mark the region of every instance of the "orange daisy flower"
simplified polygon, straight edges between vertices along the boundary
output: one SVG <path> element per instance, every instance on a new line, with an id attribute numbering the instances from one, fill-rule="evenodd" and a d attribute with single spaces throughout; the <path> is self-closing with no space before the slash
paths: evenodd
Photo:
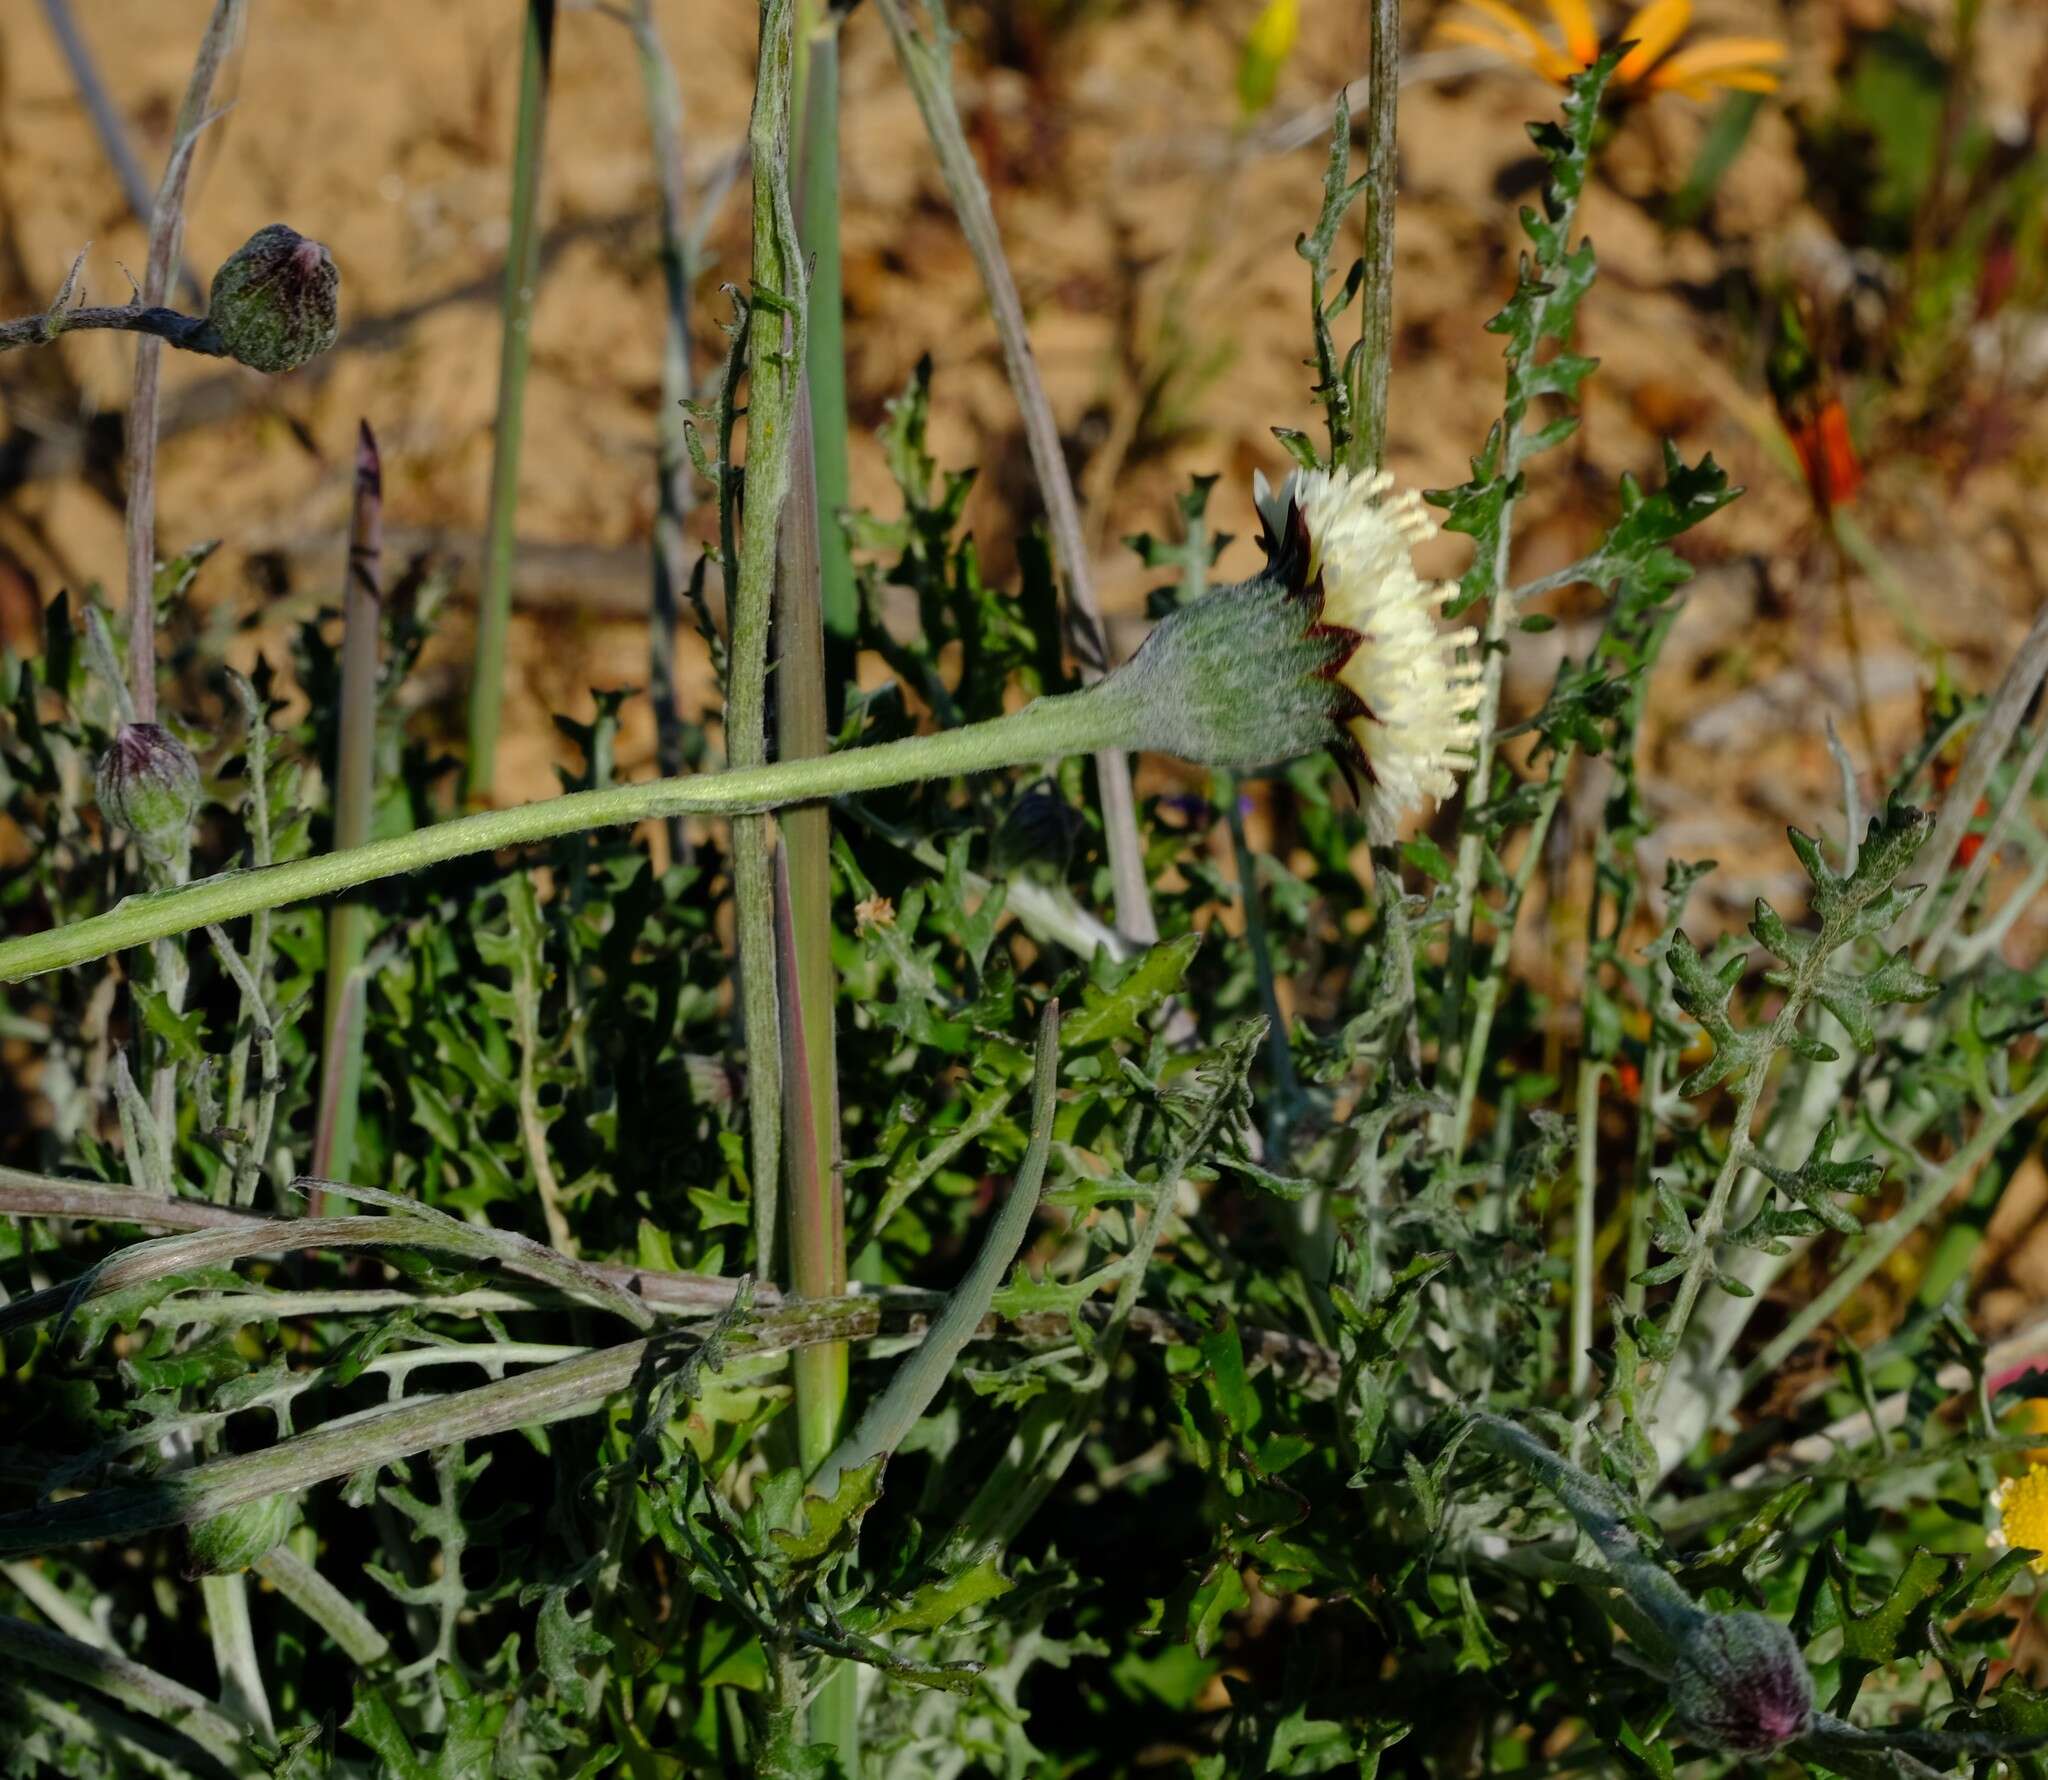
<path id="1" fill-rule="evenodd" d="M 1613 82 L 1621 89 L 1675 91 L 1697 99 L 1717 88 L 1757 92 L 1775 91 L 1787 51 L 1782 41 L 1761 37 L 1706 38 L 1672 53 L 1692 21 L 1692 0 L 1646 0 L 1615 39 L 1633 44 L 1616 68 Z M 1560 86 L 1592 65 L 1602 52 L 1600 38 L 1587 0 L 1543 0 L 1562 40 L 1561 46 L 1505 0 L 1461 0 L 1479 19 L 1450 19 L 1437 29 L 1437 41 L 1481 47 Z"/>

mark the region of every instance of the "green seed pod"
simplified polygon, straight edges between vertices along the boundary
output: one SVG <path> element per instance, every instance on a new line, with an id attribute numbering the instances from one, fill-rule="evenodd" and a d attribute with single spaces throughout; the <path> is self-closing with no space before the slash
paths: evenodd
<path id="1" fill-rule="evenodd" d="M 297 1499 L 290 1491 L 245 1503 L 192 1526 L 188 1538 L 188 1574 L 195 1576 L 233 1573 L 245 1570 L 285 1540 L 297 1520 Z"/>
<path id="2" fill-rule="evenodd" d="M 200 797 L 200 771 L 191 750 L 158 724 L 124 724 L 96 769 L 97 802 L 105 818 L 134 837 L 147 857 L 154 861 L 168 862 L 188 855 Z"/>
<path id="3" fill-rule="evenodd" d="M 231 358 L 267 374 L 291 371 L 333 345 L 338 333 L 338 272 L 326 248 L 282 224 L 272 224 L 258 231 L 219 268 L 212 283 L 207 319 Z"/>
<path id="4" fill-rule="evenodd" d="M 1807 1733 L 1814 1719 L 1813 1681 L 1790 1629 L 1755 1611 L 1705 1615 L 1679 1639 L 1671 1696 L 1678 1720 L 1692 1737 L 1711 1748 L 1730 1752 L 1769 1753 Z"/>

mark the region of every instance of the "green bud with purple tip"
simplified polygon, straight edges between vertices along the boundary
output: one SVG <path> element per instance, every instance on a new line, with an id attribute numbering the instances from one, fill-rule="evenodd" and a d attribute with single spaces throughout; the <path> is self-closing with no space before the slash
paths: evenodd
<path id="1" fill-rule="evenodd" d="M 1695 1740 L 1717 1750 L 1757 1754 L 1773 1752 L 1809 1732 L 1814 1722 L 1814 1684 L 1791 1630 L 1765 1615 L 1746 1611 L 1705 1615 L 1678 1639 L 1672 1683 L 1672 1701 L 1678 1721 Z"/>
<path id="2" fill-rule="evenodd" d="M 129 723 L 122 726 L 95 769 L 98 807 L 109 822 L 133 836 L 147 858 L 165 865 L 189 857 L 192 831 L 200 800 L 200 771 L 191 750 L 170 731 L 155 723 Z"/>
<path id="3" fill-rule="evenodd" d="M 259 230 L 219 268 L 212 283 L 207 320 L 230 357 L 267 374 L 291 371 L 334 345 L 338 331 L 338 272 L 325 247 L 280 223 Z"/>

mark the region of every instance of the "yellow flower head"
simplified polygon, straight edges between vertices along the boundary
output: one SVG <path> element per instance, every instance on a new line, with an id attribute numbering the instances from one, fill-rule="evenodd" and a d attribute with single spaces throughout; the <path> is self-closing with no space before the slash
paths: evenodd
<path id="1" fill-rule="evenodd" d="M 1615 38 L 1633 45 L 1615 69 L 1614 84 L 1621 89 L 1672 90 L 1699 99 L 1715 88 L 1757 92 L 1775 91 L 1787 52 L 1782 41 L 1760 37 L 1707 38 L 1671 53 L 1691 22 L 1692 0 L 1646 0 Z M 1506 0 L 1461 0 L 1480 18 L 1449 20 L 1438 29 L 1438 41 L 1482 47 L 1560 86 L 1589 67 L 1600 57 L 1600 40 L 1587 0 L 1543 0 L 1562 40 L 1561 47 Z"/>
<path id="2" fill-rule="evenodd" d="M 1993 1492 L 1992 1501 L 1999 1513 L 1999 1526 L 1986 1541 L 1995 1549 L 2014 1547 L 2034 1550 L 2039 1553 L 2030 1566 L 2038 1573 L 2048 1573 L 2048 1465 L 2033 1463 L 2021 1476 L 2001 1482 Z"/>

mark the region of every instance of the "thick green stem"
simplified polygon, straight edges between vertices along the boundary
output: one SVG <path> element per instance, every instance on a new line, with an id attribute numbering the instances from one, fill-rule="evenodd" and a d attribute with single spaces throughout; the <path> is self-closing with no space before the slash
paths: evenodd
<path id="1" fill-rule="evenodd" d="M 555 0 L 527 0 L 514 151 L 509 241 L 501 306 L 503 326 L 485 562 L 469 710 L 468 797 L 473 804 L 490 801 L 502 707 L 509 626 L 525 389 L 531 353 L 531 328 L 539 271 L 538 197 L 556 15 Z"/>
<path id="2" fill-rule="evenodd" d="M 849 659 L 838 661 L 826 692 L 850 664 L 850 649 L 858 630 L 859 608 L 851 555 L 840 515 L 850 506 L 849 421 L 846 389 L 840 212 L 839 37 L 836 14 L 809 38 L 800 183 L 801 241 L 810 266 L 805 369 L 810 401 L 822 619 L 830 650 Z"/>
<path id="3" fill-rule="evenodd" d="M 360 425 L 345 585 L 340 717 L 334 777 L 334 847 L 338 852 L 360 846 L 370 839 L 381 622 L 381 465 L 374 436 L 365 420 Z M 329 915 L 319 1113 L 311 1172 L 345 1179 L 351 1172 L 363 1066 L 364 998 L 354 982 L 367 950 L 370 910 L 359 901 L 337 906 Z"/>
<path id="4" fill-rule="evenodd" d="M 1400 0 L 1371 0 L 1370 53 L 1370 103 L 1367 156 L 1367 193 L 1361 301 L 1361 340 L 1353 398 L 1356 429 L 1351 467 L 1367 472 L 1379 470 L 1384 460 L 1389 376 L 1394 334 L 1393 286 L 1397 172 L 1397 119 L 1401 29 Z"/>
<path id="5" fill-rule="evenodd" d="M 784 813 L 777 862 L 778 968 L 783 1054 L 789 1281 L 797 1299 L 836 1299 L 846 1291 L 847 1256 L 834 1029 L 836 977 L 832 956 L 831 821 L 828 805 L 810 804 Z M 845 552 L 835 506 L 821 515 L 810 401 L 799 384 L 791 453 L 791 493 L 783 514 L 781 567 L 776 602 L 777 747 L 782 761 L 823 757 L 830 748 L 822 568 L 828 535 Z M 822 1463 L 840 1442 L 847 1410 L 849 1349 L 843 1341 L 799 1348 L 791 1362 L 800 1461 L 807 1472 Z M 859 1773 L 859 1667 L 829 1658 L 810 1707 L 809 1741 L 834 1748 L 843 1772 Z M 814 42 L 812 95 L 837 82 L 833 37 Z M 840 471 L 844 471 L 842 381 Z"/>
<path id="6" fill-rule="evenodd" d="M 786 1092 L 782 1097 L 788 1201 L 789 1283 L 798 1298 L 830 1298 L 843 1294 L 847 1277 L 843 1191 L 839 1165 L 834 1033 L 836 974 L 833 966 L 829 808 L 814 803 L 784 813 L 778 875 L 778 974 Z M 782 761 L 823 757 L 829 746 L 825 706 L 824 634 L 819 595 L 819 514 L 810 472 L 808 405 L 799 394 L 791 494 L 784 512 L 782 569 L 777 588 L 777 741 Z M 799 1451 L 807 1471 L 822 1462 L 840 1439 L 846 1403 L 847 1353 L 843 1344 L 807 1350 L 794 1363 Z"/>
<path id="7" fill-rule="evenodd" d="M 251 871 L 229 872 L 177 889 L 126 899 L 104 915 L 0 943 L 0 982 L 14 981 L 214 923 L 339 892 L 447 861 L 605 827 L 687 815 L 742 815 L 843 794 L 1034 763 L 1112 745 L 1137 746 L 1142 715 L 1120 681 L 1039 701 L 1005 717 L 947 732 L 839 752 L 820 760 L 781 762 L 753 769 L 632 784 L 556 797 L 502 810 L 478 812 L 354 849 Z"/>
<path id="8" fill-rule="evenodd" d="M 789 177 L 795 0 L 764 0 L 761 14 L 757 82 L 749 132 L 753 172 L 752 297 L 748 320 L 748 380 L 745 510 L 731 610 L 725 746 L 733 769 L 762 768 L 767 759 L 766 687 L 782 510 L 789 490 L 805 333 L 804 273 L 793 220 Z M 772 825 L 759 819 L 734 823 L 732 850 L 742 1008 L 747 1043 L 750 1152 L 757 1272 L 773 1273 L 780 1174 L 782 1075 L 776 978 Z"/>
<path id="9" fill-rule="evenodd" d="M 885 1391 L 867 1407 L 853 1431 L 833 1450 L 811 1479 L 809 1493 L 830 1498 L 842 1475 L 896 1450 L 928 1409 L 952 1371 L 953 1364 L 988 1315 L 996 1293 L 1021 1250 L 1040 1199 L 1057 1104 L 1059 1005 L 1051 1000 L 1041 1015 L 1036 1047 L 1029 1143 L 1007 1199 L 995 1216 L 972 1266 L 931 1326 L 920 1346 L 904 1360 Z"/>

